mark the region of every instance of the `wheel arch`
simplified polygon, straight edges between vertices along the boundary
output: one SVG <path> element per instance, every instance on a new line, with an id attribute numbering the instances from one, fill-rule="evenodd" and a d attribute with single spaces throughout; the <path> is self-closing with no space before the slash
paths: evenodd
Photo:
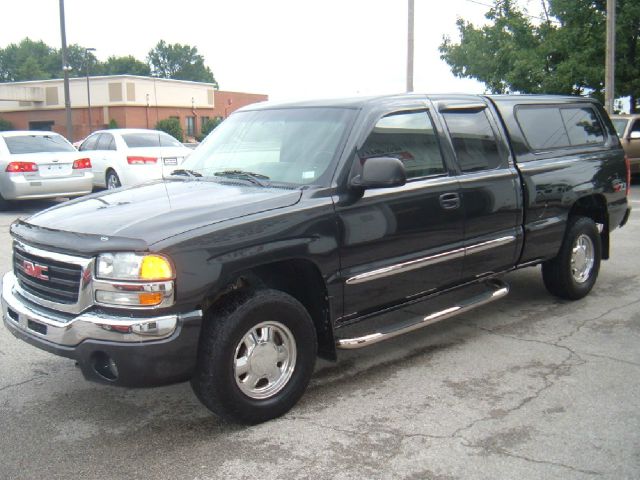
<path id="1" fill-rule="evenodd" d="M 606 198 L 601 194 L 594 194 L 580 197 L 573 205 L 569 213 L 569 218 L 573 216 L 582 216 L 590 218 L 597 224 L 602 225 L 602 228 L 599 228 L 602 248 L 602 259 L 607 260 L 610 254 L 610 248 L 609 235 L 610 231 L 609 222 L 609 217 Z"/>
<path id="2" fill-rule="evenodd" d="M 334 335 L 330 312 L 330 302 L 327 287 L 320 270 L 316 264 L 310 260 L 299 258 L 292 258 L 265 263 L 251 267 L 227 276 L 227 280 L 219 283 L 220 287 L 210 292 L 203 306 L 204 310 L 232 301 L 244 292 L 254 289 L 269 288 L 285 292 L 300 302 L 305 308 L 311 317 L 316 331 L 318 342 L 318 356 L 328 360 L 336 360 L 336 352 Z"/>

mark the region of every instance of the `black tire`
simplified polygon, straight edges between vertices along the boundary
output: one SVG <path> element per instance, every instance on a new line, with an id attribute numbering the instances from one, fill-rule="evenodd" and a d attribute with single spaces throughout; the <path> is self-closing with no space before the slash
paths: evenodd
<path id="1" fill-rule="evenodd" d="M 121 186 L 121 182 L 117 174 L 114 170 L 109 170 L 107 173 L 105 181 L 106 183 L 106 188 L 109 189 L 113 189 L 117 188 Z"/>
<path id="2" fill-rule="evenodd" d="M 197 397 L 207 408 L 224 419 L 247 424 L 255 424 L 281 416 L 295 405 L 306 389 L 314 368 L 317 350 L 316 332 L 312 321 L 304 306 L 288 294 L 274 290 L 258 290 L 238 297 L 222 306 L 214 306 L 207 312 L 201 332 L 196 371 L 190 382 Z M 235 370 L 236 359 L 248 332 L 267 321 L 285 326 L 295 343 L 295 362 L 290 362 L 294 370 L 277 392 L 267 398 L 253 398 L 241 390 L 242 381 Z"/>
<path id="3" fill-rule="evenodd" d="M 561 298 L 572 300 L 577 300 L 586 296 L 591 290 L 596 282 L 599 271 L 601 259 L 601 239 L 596 225 L 592 219 L 587 217 L 576 216 L 569 218 L 563 242 L 558 254 L 554 259 L 544 262 L 542 266 L 542 273 L 545 286 L 550 293 Z M 574 247 L 579 238 L 584 241 L 585 237 L 589 239 L 593 248 L 593 264 L 590 270 L 584 271 L 584 278 L 577 279 L 572 267 L 572 256 Z"/>
<path id="4" fill-rule="evenodd" d="M 0 193 L 0 211 L 5 211 L 9 209 L 10 205 L 9 201 L 7 201 Z"/>

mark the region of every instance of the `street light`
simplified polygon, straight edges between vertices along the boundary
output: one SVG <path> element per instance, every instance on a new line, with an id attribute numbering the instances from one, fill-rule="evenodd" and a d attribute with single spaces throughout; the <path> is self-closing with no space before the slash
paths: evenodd
<path id="1" fill-rule="evenodd" d="M 91 107 L 90 88 L 89 71 L 89 67 L 90 61 L 89 52 L 97 50 L 94 48 L 85 48 L 86 78 L 87 92 L 88 112 L 89 134 L 93 133 L 92 132 L 92 118 Z"/>

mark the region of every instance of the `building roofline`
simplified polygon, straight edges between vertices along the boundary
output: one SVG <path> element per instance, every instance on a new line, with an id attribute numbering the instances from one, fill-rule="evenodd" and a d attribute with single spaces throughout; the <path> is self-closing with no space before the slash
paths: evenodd
<path id="1" fill-rule="evenodd" d="M 126 79 L 151 80 L 169 83 L 182 83 L 200 85 L 208 85 L 217 90 L 216 85 L 210 82 L 198 82 L 186 80 L 162 78 L 158 77 L 123 74 L 121 75 L 110 75 L 90 76 L 90 79 Z M 41 83 L 46 83 L 63 82 L 63 78 L 35 80 L 12 82 L 5 82 L 5 85 L 31 85 Z M 82 76 L 78 77 L 69 78 L 69 82 L 78 81 L 86 82 L 86 76 Z"/>

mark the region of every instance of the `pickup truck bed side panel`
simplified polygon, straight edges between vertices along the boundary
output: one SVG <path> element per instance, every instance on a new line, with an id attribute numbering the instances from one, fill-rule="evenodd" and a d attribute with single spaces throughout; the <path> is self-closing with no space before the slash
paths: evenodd
<path id="1" fill-rule="evenodd" d="M 542 102 L 552 105 L 578 105 L 590 106 L 596 109 L 605 128 L 605 144 L 556 149 L 542 152 L 532 152 L 527 143 L 516 119 L 515 110 L 517 106 L 529 104 L 541 105 L 541 98 L 533 96 L 487 97 L 494 103 L 504 124 L 523 183 L 524 193 L 524 220 L 525 242 L 519 264 L 555 257 L 562 243 L 567 219 L 572 209 L 581 198 L 595 197 L 607 205 L 608 227 L 611 231 L 620 224 L 627 208 L 625 188 L 619 188 L 625 181 L 626 174 L 623 153 L 614 129 L 599 105 L 595 101 L 573 97 L 548 97 Z"/>

